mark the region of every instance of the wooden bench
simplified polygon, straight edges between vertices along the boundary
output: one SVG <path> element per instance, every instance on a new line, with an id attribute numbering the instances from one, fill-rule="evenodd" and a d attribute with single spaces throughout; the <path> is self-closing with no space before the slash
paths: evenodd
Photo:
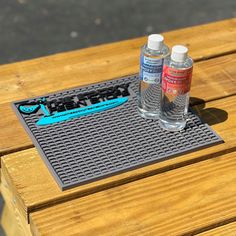
<path id="1" fill-rule="evenodd" d="M 68 190 L 61 192 L 9 105 L 11 101 L 44 94 L 58 90 L 94 83 L 138 72 L 139 55 L 141 45 L 145 43 L 146 38 L 139 38 L 41 58 L 2 66 L 0 68 L 1 79 L 0 84 L 0 111 L 4 118 L 0 120 L 0 130 L 1 173 L 1 191 L 6 204 L 3 212 L 2 223 L 7 235 L 184 235 L 235 235 L 236 208 L 235 204 L 236 188 L 236 83 L 236 19 L 222 21 L 164 33 L 167 44 L 171 46 L 178 43 L 187 45 L 195 62 L 191 95 L 191 104 L 201 117 L 224 139 L 225 143 L 121 174 Z"/>

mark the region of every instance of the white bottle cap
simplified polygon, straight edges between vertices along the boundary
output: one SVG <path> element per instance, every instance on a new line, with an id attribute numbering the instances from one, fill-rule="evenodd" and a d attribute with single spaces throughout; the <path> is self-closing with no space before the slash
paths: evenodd
<path id="1" fill-rule="evenodd" d="M 161 49 L 163 44 L 164 38 L 162 35 L 158 34 L 152 34 L 148 36 L 148 40 L 147 47 L 150 49 L 155 50 L 159 50 Z"/>
<path id="2" fill-rule="evenodd" d="M 186 60 L 188 51 L 188 48 L 184 46 L 180 45 L 176 45 L 172 47 L 171 58 L 173 61 L 180 62 L 184 62 Z"/>

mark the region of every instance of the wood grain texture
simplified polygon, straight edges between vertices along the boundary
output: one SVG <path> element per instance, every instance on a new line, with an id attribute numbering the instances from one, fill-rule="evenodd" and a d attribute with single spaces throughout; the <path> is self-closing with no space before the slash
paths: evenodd
<path id="1" fill-rule="evenodd" d="M 4 200 L 4 207 L 7 208 L 3 210 L 5 211 L 3 214 L 2 220 L 5 228 L 4 228 L 8 236 L 10 235 L 19 236 L 17 235 L 27 236 L 31 236 L 31 233 L 30 228 L 22 213 L 20 212 L 16 201 L 15 202 L 15 197 L 11 191 L 10 192 L 9 186 L 3 175 L 1 186 L 1 193 Z"/>
<path id="2" fill-rule="evenodd" d="M 217 227 L 211 230 L 203 232 L 204 233 L 197 234 L 197 236 L 236 236 L 236 222 L 233 222 L 219 227 Z"/>
<path id="3" fill-rule="evenodd" d="M 24 230 L 22 225 L 20 224 L 18 216 L 15 215 L 15 209 L 13 208 L 7 207 L 9 206 L 5 204 L 3 207 L 3 209 L 1 219 L 1 225 L 4 230 L 5 234 L 8 236 L 32 236 L 32 234 L 30 230 L 29 225 L 26 224 L 26 222 L 24 222 L 25 227 L 29 228 L 28 229 L 27 232 Z"/>
<path id="4" fill-rule="evenodd" d="M 113 235 L 156 235 L 160 236 L 173 235 L 191 235 L 200 232 L 211 225 L 215 225 L 236 216 L 236 151 L 219 157 L 150 177 L 144 179 L 71 201 L 30 214 L 30 222 L 33 235 L 70 235 Z"/>
<path id="5" fill-rule="evenodd" d="M 1 225 L 4 230 L 5 234 L 8 236 L 25 236 L 18 228 L 17 222 L 16 220 L 13 212 L 12 209 L 10 211 L 9 208 L 8 209 L 7 205 L 4 205 L 1 218 Z"/>
<path id="6" fill-rule="evenodd" d="M 2 174 L 9 184 L 9 187 L 16 199 L 19 209 L 26 219 L 30 212 L 62 202 L 66 201 L 119 185 L 149 176 L 193 163 L 199 161 L 219 156 L 225 153 L 235 151 L 236 149 L 236 126 L 235 122 L 236 118 L 236 96 L 232 96 L 224 99 L 221 99 L 207 103 L 205 108 L 203 108 L 203 104 L 196 106 L 195 109 L 207 122 L 215 122 L 216 124 L 212 125 L 213 129 L 224 139 L 225 143 L 204 149 L 151 165 L 104 179 L 65 191 L 61 191 L 52 177 L 35 149 L 30 149 L 7 155 L 2 158 Z"/>
<path id="7" fill-rule="evenodd" d="M 0 74 L 1 78 L 0 83 L 0 103 L 4 103 L 19 99 L 23 99 L 29 97 L 47 93 L 58 90 L 85 84 L 94 83 L 98 81 L 110 79 L 123 75 L 133 74 L 138 71 L 140 48 L 146 41 L 146 37 L 113 43 L 75 51 L 65 53 L 61 53 L 56 55 L 0 66 Z M 190 53 L 195 60 L 204 59 L 230 53 L 236 51 L 236 18 L 233 19 L 172 31 L 164 33 L 166 43 L 171 46 L 181 43 L 186 45 L 190 48 Z"/>
<path id="8" fill-rule="evenodd" d="M 32 143 L 23 129 L 9 105 L 10 101 L 26 98 L 51 92 L 64 89 L 107 80 L 126 75 L 137 73 L 139 60 L 140 46 L 145 43 L 146 37 L 119 42 L 95 47 L 56 55 L 12 64 L 3 66 L 0 66 L 0 111 L 7 119 L 0 119 L 0 154 L 4 154 L 32 147 Z M 196 60 L 202 60 L 208 58 L 231 53 L 236 51 L 236 18 L 233 19 L 164 33 L 167 43 L 171 46 L 177 43 L 182 43 L 189 47 L 191 56 Z M 206 100 L 206 101 L 235 93 L 236 89 L 235 80 L 235 73 L 236 69 L 233 66 L 236 59 L 235 55 L 228 56 L 210 60 L 205 63 L 198 63 L 195 65 L 192 90 L 192 96 L 197 96 Z"/>

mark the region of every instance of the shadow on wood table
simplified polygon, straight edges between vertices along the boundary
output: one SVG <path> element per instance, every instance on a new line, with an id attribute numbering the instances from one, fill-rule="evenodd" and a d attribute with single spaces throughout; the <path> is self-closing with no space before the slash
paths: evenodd
<path id="1" fill-rule="evenodd" d="M 224 110 L 217 108 L 213 107 L 209 108 L 205 108 L 205 102 L 203 99 L 195 97 L 191 97 L 190 100 L 190 104 L 194 105 L 198 105 L 199 106 L 194 106 L 193 109 L 200 117 L 201 119 L 209 125 L 213 125 L 224 122 L 225 121 L 228 119 L 228 113 Z"/>

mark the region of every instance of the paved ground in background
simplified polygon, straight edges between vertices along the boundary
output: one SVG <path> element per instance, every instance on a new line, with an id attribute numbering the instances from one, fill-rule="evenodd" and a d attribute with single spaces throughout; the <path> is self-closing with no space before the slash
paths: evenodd
<path id="1" fill-rule="evenodd" d="M 236 0 L 168 0 L 95 0 L 6 0 L 0 0 L 0 64 L 23 60 L 51 54 L 90 46 L 115 41 L 132 38 L 149 34 L 155 32 L 161 32 L 173 29 L 200 24 L 232 17 L 236 17 Z M 0 198 L 0 212 L 1 210 L 2 202 Z M 0 236 L 4 235 L 0 228 Z"/>
<path id="2" fill-rule="evenodd" d="M 155 32 L 160 32 L 172 29 L 214 21 L 232 17 L 236 17 L 236 0 L 168 0 L 93 0 L 0 0 L 0 64 L 32 58 L 59 52 L 81 48 L 108 42 L 131 38 Z"/>

